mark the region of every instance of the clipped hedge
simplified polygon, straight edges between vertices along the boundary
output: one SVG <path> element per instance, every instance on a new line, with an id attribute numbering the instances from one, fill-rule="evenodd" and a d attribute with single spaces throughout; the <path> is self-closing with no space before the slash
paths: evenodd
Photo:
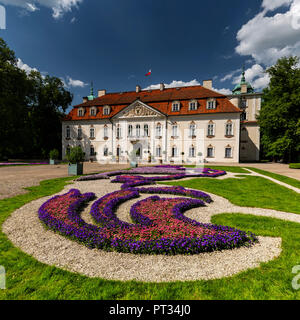
<path id="1" fill-rule="evenodd" d="M 300 169 L 300 163 L 290 163 L 289 166 L 289 168 L 294 169 Z"/>

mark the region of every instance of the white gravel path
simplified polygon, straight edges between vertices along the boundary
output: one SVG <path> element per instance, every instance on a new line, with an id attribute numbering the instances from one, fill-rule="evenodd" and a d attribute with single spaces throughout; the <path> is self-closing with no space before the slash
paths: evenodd
<path id="1" fill-rule="evenodd" d="M 37 209 L 48 199 L 55 195 L 30 202 L 13 213 L 4 223 L 2 228 L 14 245 L 43 263 L 56 266 L 72 272 L 77 272 L 90 277 L 99 277 L 112 280 L 132 280 L 154 282 L 182 281 L 203 279 L 207 280 L 230 276 L 248 269 L 258 267 L 260 263 L 269 261 L 279 256 L 281 252 L 281 238 L 259 237 L 259 243 L 249 248 L 241 248 L 188 256 L 182 255 L 171 256 L 155 255 L 138 255 L 104 251 L 96 249 L 90 249 L 44 228 L 38 218 Z M 214 202 L 206 207 L 192 209 L 185 212 L 187 216 L 199 221 L 207 223 L 214 214 L 235 212 L 273 217 L 300 223 L 300 215 L 272 210 L 240 207 L 232 205 L 228 200 L 211 194 Z M 65 193 L 72 188 L 76 188 L 83 192 L 93 192 L 99 197 L 119 189 L 121 184 L 117 183 L 110 183 L 110 180 L 97 180 L 93 181 L 78 181 L 71 185 L 66 186 L 59 194 Z M 120 206 L 117 213 L 120 218 L 130 221 L 128 213 L 129 206 L 137 200 L 133 200 Z M 83 214 L 83 218 L 91 224 L 91 219 L 87 213 L 89 208 L 88 206 Z M 151 195 L 142 195 L 141 199 Z M 164 195 L 165 198 L 171 195 Z"/>

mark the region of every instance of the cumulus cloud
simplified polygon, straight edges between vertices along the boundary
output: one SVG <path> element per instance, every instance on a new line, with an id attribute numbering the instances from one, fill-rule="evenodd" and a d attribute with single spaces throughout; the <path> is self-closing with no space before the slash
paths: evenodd
<path id="1" fill-rule="evenodd" d="M 200 85 L 200 83 L 195 79 L 188 82 L 174 80 L 169 84 L 165 84 L 165 88 L 183 87 L 187 86 L 191 86 Z M 160 88 L 160 84 L 153 84 L 155 85 L 151 85 L 143 89 L 144 90 L 151 90 L 158 89 Z"/>
<path id="2" fill-rule="evenodd" d="M 64 81 L 65 84 L 66 82 L 66 86 L 69 87 L 80 87 L 82 88 L 88 85 L 89 84 L 82 82 L 84 81 L 79 80 L 75 80 L 68 76 L 67 78 L 67 82 Z"/>
<path id="3" fill-rule="evenodd" d="M 26 64 L 19 58 L 17 60 L 17 67 L 22 70 L 23 70 L 28 74 L 32 71 L 39 71 L 35 68 L 33 68 Z"/>
<path id="4" fill-rule="evenodd" d="M 175 80 L 168 84 L 164 84 L 165 86 L 165 88 L 184 87 L 191 86 L 195 86 L 200 85 L 199 81 L 198 81 L 195 79 L 187 82 Z M 222 94 L 228 95 L 232 93 L 233 92 L 229 89 L 224 88 L 220 89 L 217 89 L 213 88 L 212 90 L 216 91 Z M 158 89 L 160 88 L 160 84 L 153 84 L 155 85 L 151 85 L 143 89 L 144 90 L 153 90 Z"/>
<path id="5" fill-rule="evenodd" d="M 0 4 L 1 3 L 5 5 L 11 5 L 16 6 L 29 11 L 32 12 L 39 10 L 39 6 L 43 6 L 52 9 L 52 16 L 56 19 L 61 18 L 64 13 L 72 11 L 73 8 L 77 8 L 78 6 L 83 0 L 31 0 L 27 2 L 23 0 L 0 0 Z"/>
<path id="6" fill-rule="evenodd" d="M 235 51 L 240 55 L 251 56 L 257 63 L 269 66 L 275 63 L 280 58 L 284 56 L 295 55 L 300 55 L 300 0 L 264 0 L 262 4 L 263 10 L 241 27 L 237 34 L 237 39 L 239 43 Z M 266 14 L 284 5 L 288 6 L 285 13 L 272 14 L 274 15 Z"/>

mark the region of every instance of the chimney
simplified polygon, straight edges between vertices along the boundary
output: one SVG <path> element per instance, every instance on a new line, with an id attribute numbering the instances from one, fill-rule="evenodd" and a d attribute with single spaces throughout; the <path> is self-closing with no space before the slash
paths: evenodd
<path id="1" fill-rule="evenodd" d="M 106 90 L 98 90 L 98 97 L 100 97 L 106 95 Z"/>
<path id="2" fill-rule="evenodd" d="M 248 87 L 247 89 L 247 84 L 242 84 L 241 87 L 241 93 L 243 94 L 247 93 L 248 89 L 247 91 Z"/>
<path id="3" fill-rule="evenodd" d="M 84 103 L 88 102 L 88 98 L 87 97 L 83 97 L 83 103 Z"/>
<path id="4" fill-rule="evenodd" d="M 162 92 L 165 88 L 164 84 L 162 82 L 160 85 L 160 89 Z"/>
<path id="5" fill-rule="evenodd" d="M 203 83 L 203 87 L 207 88 L 208 89 L 212 90 L 212 80 L 204 80 Z"/>
<path id="6" fill-rule="evenodd" d="M 136 93 L 137 93 L 141 91 L 141 87 L 138 85 L 136 85 Z"/>

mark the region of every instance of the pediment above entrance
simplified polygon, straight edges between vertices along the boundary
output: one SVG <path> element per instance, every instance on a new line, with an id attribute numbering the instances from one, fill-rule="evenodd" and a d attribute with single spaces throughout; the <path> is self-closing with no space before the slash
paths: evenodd
<path id="1" fill-rule="evenodd" d="M 157 117 L 161 117 L 164 115 L 163 114 L 144 103 L 140 101 L 136 101 L 130 105 L 117 115 L 116 117 L 121 118 L 131 118 L 148 117 L 152 117 L 150 118 Z"/>

